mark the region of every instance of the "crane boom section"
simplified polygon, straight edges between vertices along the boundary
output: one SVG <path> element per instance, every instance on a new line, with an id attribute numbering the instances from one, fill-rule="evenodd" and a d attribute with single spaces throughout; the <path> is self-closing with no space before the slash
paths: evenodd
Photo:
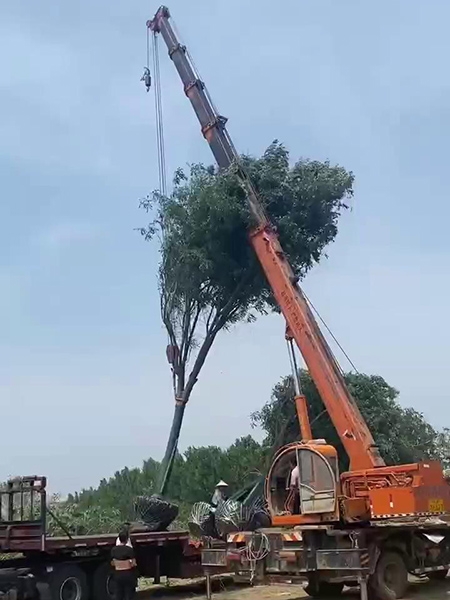
<path id="1" fill-rule="evenodd" d="M 248 176 L 240 164 L 239 156 L 226 129 L 226 118 L 218 114 L 186 51 L 171 25 L 169 9 L 161 7 L 148 25 L 153 32 L 161 34 L 168 48 L 169 54 L 177 70 L 189 99 L 200 123 L 202 132 L 209 144 L 219 167 L 225 169 L 235 165 L 256 225 L 250 233 L 250 239 L 276 300 L 282 312 L 344 447 L 349 457 L 352 470 L 361 470 L 384 465 L 369 429 L 347 387 L 337 363 L 322 333 L 300 288 L 287 258 L 281 247 L 276 231 L 270 223 L 256 191 Z"/>

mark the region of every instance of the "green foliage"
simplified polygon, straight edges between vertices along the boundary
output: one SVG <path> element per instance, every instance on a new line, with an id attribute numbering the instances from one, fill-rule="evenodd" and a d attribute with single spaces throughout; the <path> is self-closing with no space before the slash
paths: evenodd
<path id="1" fill-rule="evenodd" d="M 106 509 L 114 509 L 118 510 L 122 520 L 129 520 L 133 518 L 134 514 L 133 502 L 135 497 L 139 495 L 150 495 L 156 490 L 156 484 L 160 466 L 158 462 L 150 458 L 144 462 L 142 468 L 138 468 L 130 469 L 126 467 L 121 470 L 116 472 L 112 478 L 102 480 L 97 488 L 84 490 L 80 493 L 75 495 L 73 501 L 81 507 L 87 509 L 96 506 L 100 506 Z"/>
<path id="2" fill-rule="evenodd" d="M 238 439 L 227 450 L 212 446 L 197 448 L 188 448 L 184 455 L 177 455 L 173 469 L 173 474 L 166 495 L 180 506 L 180 514 L 175 526 L 185 525 L 192 503 L 201 500 L 208 501 L 211 497 L 216 483 L 223 478 L 229 485 L 232 492 L 239 490 L 242 486 L 265 466 L 267 451 L 250 436 Z M 97 531 L 102 532 L 111 527 L 116 531 L 121 522 L 134 520 L 133 501 L 137 495 L 150 495 L 157 491 L 157 483 L 160 464 L 152 459 L 145 461 L 141 469 L 123 469 L 108 480 L 102 480 L 96 489 L 85 490 L 70 497 L 68 503 L 56 504 L 58 515 L 64 523 L 76 524 L 79 530 L 87 527 L 87 523 L 91 520 Z M 54 523 L 53 530 L 59 529 Z"/>
<path id="3" fill-rule="evenodd" d="M 120 512 L 117 508 L 97 505 L 84 508 L 70 501 L 62 502 L 53 500 L 50 506 L 52 514 L 48 516 L 47 525 L 47 531 L 49 535 L 56 536 L 66 536 L 68 531 L 72 535 L 88 535 L 98 533 L 116 533 L 120 528 L 123 521 Z"/>
<path id="4" fill-rule="evenodd" d="M 155 193 L 141 203 L 146 210 L 156 211 L 156 218 L 142 232 L 148 240 L 158 232 L 162 232 L 160 282 L 163 295 L 170 291 L 170 310 L 178 315 L 185 312 L 186 302 L 195 300 L 199 309 L 216 313 L 227 305 L 231 296 L 234 301 L 223 318 L 225 325 L 247 317 L 254 311 L 263 313 L 272 302 L 268 287 L 258 262 L 248 240 L 248 232 L 251 221 L 243 189 L 234 170 L 219 173 L 213 168 L 198 164 L 191 166 L 189 176 L 179 169 L 175 174 L 173 192 L 168 198 Z M 292 167 L 289 163 L 289 153 L 283 145 L 275 141 L 259 159 L 243 156 L 242 161 L 272 221 L 277 228 L 283 245 L 297 274 L 301 276 L 320 258 L 326 245 L 333 241 L 337 232 L 337 220 L 348 196 L 352 195 L 353 175 L 341 167 L 315 161 L 299 160 Z"/>
<path id="5" fill-rule="evenodd" d="M 398 392 L 393 388 L 380 376 L 350 373 L 345 376 L 346 382 L 362 413 L 365 418 L 383 457 L 388 464 L 401 464 L 418 461 L 427 458 L 438 458 L 444 440 L 439 441 L 437 433 L 421 414 L 411 408 L 404 408 L 397 402 Z M 266 443 L 275 449 L 284 444 L 299 439 L 299 427 L 293 402 L 294 392 L 291 376 L 282 379 L 274 388 L 271 401 L 252 416 L 254 424 L 260 425 L 267 434 Z M 338 450 L 342 468 L 347 468 L 348 462 L 345 452 L 314 384 L 306 371 L 301 371 L 302 388 L 307 398 L 313 434 L 317 438 L 324 438 Z"/>
<path id="6" fill-rule="evenodd" d="M 265 468 L 267 451 L 250 436 L 246 436 L 236 440 L 234 444 L 225 450 L 216 446 L 200 447 L 190 447 L 175 465 L 168 491 L 171 498 L 191 504 L 198 501 L 206 501 L 210 500 L 214 487 L 220 479 L 224 479 L 229 485 L 233 493 L 242 487 L 246 481 L 253 478 Z"/>
<path id="7" fill-rule="evenodd" d="M 450 469 L 450 428 L 443 428 L 443 430 L 438 433 L 436 442 L 438 457 L 442 464 L 445 469 Z"/>

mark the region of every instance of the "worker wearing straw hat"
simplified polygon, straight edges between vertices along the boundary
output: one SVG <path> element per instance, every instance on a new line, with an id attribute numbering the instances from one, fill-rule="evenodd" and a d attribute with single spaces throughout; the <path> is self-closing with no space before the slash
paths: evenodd
<path id="1" fill-rule="evenodd" d="M 216 507 L 222 502 L 226 500 L 228 496 L 228 485 L 225 481 L 221 480 L 215 485 L 215 490 L 213 496 L 211 500 L 211 504 Z"/>

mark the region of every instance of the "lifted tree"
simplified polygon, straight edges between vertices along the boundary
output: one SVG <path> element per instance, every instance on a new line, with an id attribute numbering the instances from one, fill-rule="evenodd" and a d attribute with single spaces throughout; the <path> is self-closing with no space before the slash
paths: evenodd
<path id="1" fill-rule="evenodd" d="M 251 216 L 239 178 L 233 169 L 221 172 L 213 168 L 198 164 L 190 167 L 188 175 L 180 168 L 175 174 L 172 192 L 168 197 L 155 192 L 140 203 L 154 218 L 141 232 L 148 241 L 157 236 L 160 246 L 159 285 L 162 317 L 169 339 L 167 354 L 172 370 L 176 406 L 168 443 L 162 465 L 159 492 L 164 493 L 176 451 L 185 408 L 206 358 L 219 331 L 239 322 L 251 322 L 260 314 L 265 314 L 276 307 L 260 265 L 248 240 Z M 275 140 L 260 158 L 242 157 L 242 162 L 282 240 L 296 275 L 300 278 L 323 256 L 325 246 L 334 240 L 337 233 L 337 222 L 347 198 L 352 196 L 353 174 L 338 166 L 332 166 L 327 162 L 300 160 L 290 166 L 288 150 Z"/>

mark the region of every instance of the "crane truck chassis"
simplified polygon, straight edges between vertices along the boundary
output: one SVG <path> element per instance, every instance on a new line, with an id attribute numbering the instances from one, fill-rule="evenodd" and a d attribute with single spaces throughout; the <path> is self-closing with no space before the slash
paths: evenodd
<path id="1" fill-rule="evenodd" d="M 427 576 L 433 580 L 444 580 L 450 567 L 450 530 L 447 523 L 437 519 L 393 519 L 383 523 L 377 521 L 367 523 L 364 528 L 340 528 L 330 525 L 302 526 L 290 529 L 272 527 L 251 532 L 238 532 L 229 534 L 225 542 L 212 541 L 202 550 L 202 564 L 206 574 L 233 573 L 242 580 L 252 583 L 294 583 L 307 582 L 306 591 L 310 596 L 319 598 L 334 597 L 340 594 L 344 586 L 362 586 L 361 597 L 366 598 L 367 590 L 378 600 L 390 600 L 403 597 L 408 587 L 408 575 Z"/>
<path id="2" fill-rule="evenodd" d="M 201 132 L 208 143 L 220 169 L 233 169 L 244 192 L 252 223 L 247 237 L 258 259 L 276 302 L 286 322 L 286 337 L 291 355 L 295 397 L 301 440 L 280 449 L 275 455 L 266 480 L 265 495 L 272 526 L 264 531 L 232 533 L 224 548 L 213 543 L 202 551 L 202 562 L 208 573 L 217 569 L 227 570 L 233 565 L 241 572 L 247 570 L 252 578 L 307 577 L 310 596 L 325 597 L 339 592 L 345 582 L 360 583 L 362 596 L 367 598 L 368 586 L 378 600 L 393 600 L 403 597 L 407 587 L 408 572 L 433 578 L 445 577 L 450 563 L 450 539 L 447 522 L 450 517 L 450 486 L 439 463 L 434 461 L 392 466 L 386 465 L 367 425 L 345 382 L 342 371 L 321 331 L 280 242 L 276 228 L 270 221 L 258 192 L 245 169 L 226 128 L 227 119 L 218 113 L 186 49 L 172 26 L 169 9 L 163 5 L 146 25 L 155 37 L 162 37 L 201 127 Z M 348 472 L 339 474 L 337 450 L 323 440 L 313 440 L 306 399 L 302 393 L 293 342 L 298 346 L 351 464 Z M 299 471 L 298 487 L 291 489 L 289 477 L 294 464 Z"/>
<path id="3" fill-rule="evenodd" d="M 100 534 L 72 536 L 61 520 L 60 525 L 67 533 L 59 537 L 48 536 L 46 532 L 47 518 L 49 514 L 56 520 L 58 519 L 47 504 L 46 477 L 31 476 L 11 479 L 4 490 L 0 491 L 0 505 L 1 509 L 0 534 L 1 563 L 0 568 L 0 593 L 9 594 L 10 600 L 29 600 L 36 589 L 49 591 L 51 600 L 113 600 L 114 596 L 110 553 L 117 540 L 117 534 Z M 139 575 L 153 579 L 156 584 L 162 576 L 173 578 L 190 578 L 202 575 L 200 545 L 190 540 L 188 531 L 131 531 L 130 537 L 135 551 Z"/>

